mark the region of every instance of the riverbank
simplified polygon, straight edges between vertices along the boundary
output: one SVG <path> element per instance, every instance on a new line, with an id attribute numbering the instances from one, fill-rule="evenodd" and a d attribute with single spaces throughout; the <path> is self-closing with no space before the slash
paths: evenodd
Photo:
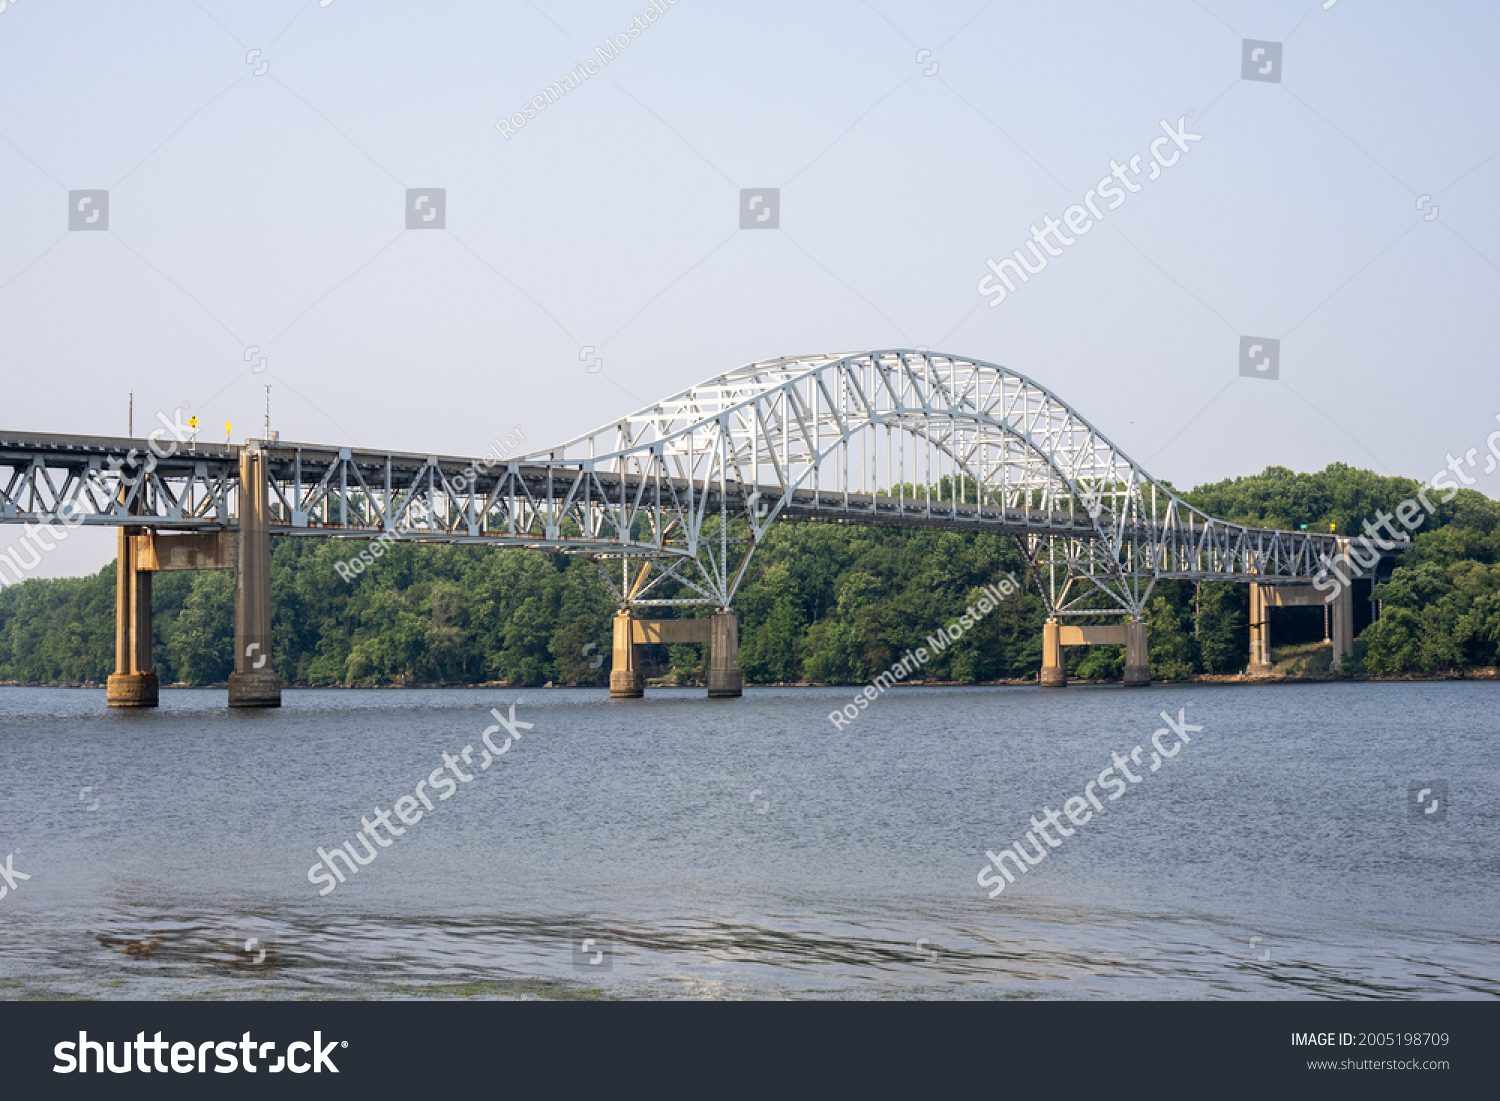
<path id="1" fill-rule="evenodd" d="M 1264 674 L 1201 674 L 1177 680 L 1153 679 L 1152 684 L 1211 684 L 1260 685 L 1294 683 L 1359 682 L 1385 683 L 1443 681 L 1500 681 L 1500 669 L 1491 667 L 1463 671 L 1387 674 L 1316 672 L 1276 672 Z M 473 683 L 439 682 L 413 682 L 393 684 L 285 684 L 287 689 L 390 690 L 419 689 L 425 690 L 448 689 L 530 690 L 592 688 L 606 689 L 608 684 L 590 685 L 546 683 L 540 686 L 512 685 L 502 680 Z M 965 688 L 991 686 L 1036 686 L 1034 677 L 970 682 L 932 679 L 906 682 L 896 687 L 915 688 Z M 95 682 L 32 682 L 0 681 L 0 688 L 104 689 L 106 684 Z M 746 683 L 746 688 L 858 688 L 862 686 L 806 681 L 791 682 Z M 1118 680 L 1069 678 L 1068 685 L 1081 687 L 1119 685 Z M 161 685 L 162 689 L 228 689 L 225 682 L 196 685 L 179 683 Z M 703 683 L 684 682 L 648 682 L 648 688 L 704 688 Z"/>

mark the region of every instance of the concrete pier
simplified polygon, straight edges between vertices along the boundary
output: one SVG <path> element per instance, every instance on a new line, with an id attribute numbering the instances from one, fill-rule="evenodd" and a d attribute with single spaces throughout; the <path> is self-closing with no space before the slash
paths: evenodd
<path id="1" fill-rule="evenodd" d="M 708 698 L 735 698 L 742 696 L 742 677 L 738 657 L 738 634 L 737 615 L 721 611 L 710 618 L 710 650 L 708 674 Z"/>
<path id="2" fill-rule="evenodd" d="M 1043 657 L 1039 677 L 1039 686 L 1053 688 L 1067 686 L 1067 680 L 1063 657 L 1061 638 L 1062 625 L 1055 619 L 1048 619 L 1043 628 Z"/>
<path id="3" fill-rule="evenodd" d="M 139 529 L 121 526 L 118 535 L 116 627 L 116 670 L 107 680 L 107 703 L 108 707 L 133 708 L 157 707 L 159 703 L 159 679 L 152 669 L 152 573 L 138 569 L 134 537 Z"/>
<path id="4" fill-rule="evenodd" d="M 1273 672 L 1274 667 L 1271 661 L 1270 640 L 1270 622 L 1268 596 L 1274 601 L 1274 594 L 1267 594 L 1265 590 L 1273 587 L 1259 583 L 1250 583 L 1249 635 L 1249 663 L 1246 670 L 1248 675 L 1267 675 Z"/>
<path id="5" fill-rule="evenodd" d="M 271 626 L 270 555 L 268 484 L 265 457 L 259 449 L 248 445 L 241 449 L 240 458 L 238 559 L 235 588 L 235 669 L 229 679 L 228 693 L 230 707 L 278 707 L 281 702 L 281 682 L 274 669 L 274 650 Z"/>
<path id="6" fill-rule="evenodd" d="M 1342 586 L 1336 598 L 1331 602 L 1332 638 L 1332 671 L 1341 671 L 1346 656 L 1352 656 L 1354 640 L 1353 631 L 1353 606 L 1351 586 Z"/>
<path id="7" fill-rule="evenodd" d="M 610 678 L 610 698 L 615 699 L 642 698 L 644 693 L 644 678 L 635 661 L 634 636 L 637 622 L 628 610 L 621 610 L 613 620 L 613 642 Z"/>
<path id="8" fill-rule="evenodd" d="M 1126 687 L 1150 686 L 1150 674 L 1147 625 L 1142 620 L 1134 619 L 1124 625 L 1126 655 L 1123 682 Z"/>
<path id="9" fill-rule="evenodd" d="M 1268 675 L 1275 671 L 1271 657 L 1271 609 L 1277 607 L 1327 606 L 1330 610 L 1332 643 L 1332 671 L 1341 671 L 1345 658 L 1353 653 L 1353 610 L 1351 585 L 1340 585 L 1337 593 L 1318 590 L 1314 585 L 1305 583 L 1276 585 L 1260 583 L 1250 583 L 1250 662 L 1247 668 L 1248 675 Z"/>
<path id="10" fill-rule="evenodd" d="M 742 696 L 742 677 L 738 657 L 738 618 L 731 612 L 721 611 L 710 617 L 672 620 L 637 620 L 629 611 L 623 610 L 614 619 L 612 663 L 610 677 L 610 696 L 615 699 L 640 698 L 644 693 L 644 677 L 636 661 L 635 646 L 647 644 L 702 644 L 708 646 L 707 677 L 709 698 L 736 698 Z"/>
<path id="11" fill-rule="evenodd" d="M 1089 626 L 1063 626 L 1055 619 L 1048 619 L 1043 630 L 1043 660 L 1039 678 L 1040 687 L 1062 687 L 1067 685 L 1064 647 L 1078 645 L 1123 645 L 1127 649 L 1123 683 L 1130 687 L 1148 686 L 1150 682 L 1148 635 L 1146 624 L 1139 620 L 1132 620 L 1123 625 Z"/>

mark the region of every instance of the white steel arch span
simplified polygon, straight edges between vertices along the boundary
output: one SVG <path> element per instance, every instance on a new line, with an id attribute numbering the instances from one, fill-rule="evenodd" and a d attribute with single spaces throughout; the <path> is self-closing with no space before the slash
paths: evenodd
<path id="1" fill-rule="evenodd" d="M 1043 571 L 1043 593 L 1054 616 L 1112 610 L 1139 616 L 1157 578 L 1308 579 L 1336 549 L 1332 537 L 1228 525 L 1189 505 L 1151 476 L 1054 392 L 1015 371 L 975 359 L 925 350 L 894 349 L 781 358 L 751 364 L 702 383 L 634 414 L 531 458 L 534 463 L 582 465 L 644 490 L 655 483 L 698 488 L 695 500 L 673 500 L 667 531 L 680 530 L 681 549 L 697 562 L 707 597 L 727 608 L 750 557 L 734 553 L 736 520 L 743 524 L 751 550 L 778 516 L 997 531 L 1016 535 L 1029 560 Z M 651 603 L 649 569 L 633 579 L 621 569 L 620 603 Z M 630 513 L 616 529 L 623 533 L 638 516 Z M 680 559 L 667 572 L 682 579 Z"/>

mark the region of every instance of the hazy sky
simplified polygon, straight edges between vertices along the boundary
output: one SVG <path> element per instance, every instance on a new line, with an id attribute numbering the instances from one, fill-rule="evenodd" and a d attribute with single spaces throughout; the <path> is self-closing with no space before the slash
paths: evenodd
<path id="1" fill-rule="evenodd" d="M 566 439 L 745 362 L 789 354 L 923 345 L 1002 364 L 1052 388 L 1154 474 L 1184 487 L 1280 465 L 1308 471 L 1338 461 L 1421 479 L 1489 437 L 1500 409 L 1494 338 L 1500 282 L 1500 5 L 1302 0 L 1043 3 L 830 0 L 787 4 L 657 0 L 654 22 L 640 0 L 412 4 L 367 0 L 11 0 L 0 15 L 0 429 L 122 435 L 133 389 L 137 435 L 186 401 L 214 438 L 260 435 L 266 383 L 281 438 L 475 456 L 519 424 L 530 449 Z M 1136 191 L 992 309 L 977 288 L 988 269 L 1109 176 L 1112 160 Z M 114 556 L 113 534 L 87 532 L 50 554 L 38 574 L 90 573 Z M 599 69 L 509 136 L 495 126 L 587 59 Z M 741 189 L 779 189 L 779 229 L 740 229 Z M 1280 341 L 1279 378 L 1241 377 L 1241 337 Z M 1151 143 L 1185 117 L 1189 151 L 1150 181 Z M 407 191 L 446 197 L 442 229 L 407 229 Z M 70 191 L 108 190 L 107 231 L 87 222 Z M 1256 56 L 1245 80 L 1246 38 L 1281 45 Z M 595 50 L 635 30 L 608 65 Z M 1493 497 L 1500 477 L 1473 474 Z"/>

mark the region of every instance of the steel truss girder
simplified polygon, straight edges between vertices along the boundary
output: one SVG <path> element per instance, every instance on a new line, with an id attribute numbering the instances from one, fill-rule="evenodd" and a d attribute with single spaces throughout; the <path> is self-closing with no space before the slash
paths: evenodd
<path id="1" fill-rule="evenodd" d="M 214 530 L 231 523 L 230 499 L 238 476 L 237 450 L 220 447 L 191 452 L 176 444 L 175 452 L 163 456 L 151 451 L 151 441 L 117 438 L 0 433 L 0 523 L 57 522 L 67 517 L 89 527 L 147 523 L 163 530 Z M 157 442 L 158 451 L 168 451 L 168 445 Z"/>

